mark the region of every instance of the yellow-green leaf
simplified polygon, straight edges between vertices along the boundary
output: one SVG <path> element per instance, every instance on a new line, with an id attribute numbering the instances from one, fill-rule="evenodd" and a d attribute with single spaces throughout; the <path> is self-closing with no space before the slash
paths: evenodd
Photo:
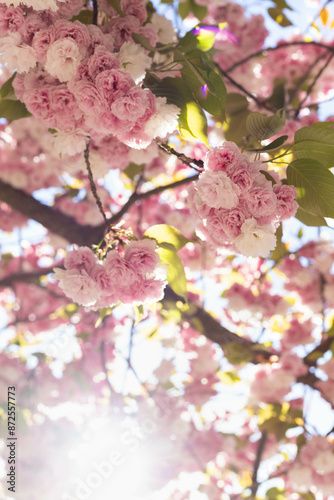
<path id="1" fill-rule="evenodd" d="M 256 112 L 250 113 L 247 118 L 246 125 L 248 133 L 260 141 L 270 138 L 282 129 L 285 123 L 285 110 L 278 110 L 275 115 L 271 116 L 267 116 L 263 114 Z"/>
<path id="2" fill-rule="evenodd" d="M 204 143 L 208 148 L 209 146 L 207 135 L 207 121 L 204 113 L 201 107 L 197 103 L 193 101 L 186 102 L 186 104 L 179 117 L 179 125 L 180 133 L 183 138 L 188 140 L 192 140 L 196 139 Z"/>
<path id="3" fill-rule="evenodd" d="M 313 214 L 325 217 L 334 217 L 334 175 L 320 163 L 312 159 L 296 159 L 287 167 L 287 179 L 289 184 L 297 187 L 298 195 L 297 201 L 301 207 Z"/>
<path id="4" fill-rule="evenodd" d="M 330 168 L 334 166 L 334 137 L 333 122 L 323 122 L 321 123 L 317 123 L 311 126 L 300 128 L 295 135 L 295 143 L 293 147 L 293 150 L 295 158 L 308 158 L 313 159 L 323 164 L 325 167 Z"/>
<path id="5" fill-rule="evenodd" d="M 172 226 L 164 224 L 155 225 L 146 230 L 144 234 L 144 238 L 150 238 L 155 240 L 159 246 L 163 246 L 165 244 L 171 245 L 170 250 L 178 251 L 187 243 L 192 241 L 182 235 L 182 233 Z"/>
<path id="6" fill-rule="evenodd" d="M 164 248 L 159 248 L 157 251 L 160 257 L 162 264 L 167 264 L 167 280 L 169 284 L 175 293 L 187 301 L 187 282 L 183 265 L 181 260 L 175 252 L 175 251 Z"/>
<path id="7" fill-rule="evenodd" d="M 321 11 L 319 15 L 320 18 L 324 26 L 325 24 L 326 26 L 329 17 L 329 13 L 327 8 L 325 6 Z"/>

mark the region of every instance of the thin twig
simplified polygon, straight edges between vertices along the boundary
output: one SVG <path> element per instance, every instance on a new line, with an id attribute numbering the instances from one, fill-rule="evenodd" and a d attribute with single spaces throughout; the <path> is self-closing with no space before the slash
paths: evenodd
<path id="1" fill-rule="evenodd" d="M 126 371 L 125 371 L 123 383 L 122 393 L 126 392 L 125 391 L 127 374 L 129 369 L 132 369 L 132 362 L 131 360 L 132 356 L 133 340 L 135 329 L 135 322 L 133 319 L 130 331 L 130 336 L 129 345 L 128 356 L 126 360 L 126 362 L 128 366 Z"/>
<path id="2" fill-rule="evenodd" d="M 244 64 L 250 60 L 259 56 L 263 55 L 267 52 L 275 51 L 284 48 L 292 46 L 305 45 L 313 45 L 324 48 L 333 53 L 334 48 L 316 41 L 312 41 L 308 42 L 304 41 L 295 41 L 283 43 L 274 47 L 269 47 L 253 53 L 249 55 L 243 59 L 235 63 L 224 71 L 231 72 L 236 68 Z"/>
<path id="3" fill-rule="evenodd" d="M 164 185 L 142 193 L 138 193 L 134 191 L 128 200 L 119 211 L 112 216 L 108 221 L 109 224 L 113 224 L 117 223 L 128 210 L 132 205 L 138 201 L 145 199 L 160 193 L 166 190 L 178 187 L 185 184 L 190 183 L 198 178 L 199 174 L 196 174 L 191 176 L 187 177 L 169 184 Z"/>
<path id="4" fill-rule="evenodd" d="M 203 161 L 194 159 L 187 156 L 182 153 L 177 152 L 174 148 L 170 147 L 167 143 L 163 142 L 158 139 L 155 139 L 155 141 L 160 148 L 167 153 L 175 156 L 184 163 L 199 172 L 202 172 L 204 167 Z"/>
<path id="5" fill-rule="evenodd" d="M 315 17 L 314 16 L 311 22 L 307 27 L 304 33 L 306 34 L 308 31 L 312 26 L 321 14 L 321 13 L 327 6 L 332 0 L 327 0 L 325 3 L 318 12 Z"/>
<path id="6" fill-rule="evenodd" d="M 327 52 L 323 52 L 319 57 L 315 59 L 304 74 L 298 81 L 292 93 L 290 94 L 289 99 L 288 105 L 290 105 L 294 99 L 300 89 L 301 85 L 305 82 L 310 75 L 313 70 L 322 59 L 327 56 Z"/>
<path id="7" fill-rule="evenodd" d="M 312 82 L 308 88 L 306 95 L 298 107 L 295 112 L 295 117 L 297 117 L 302 107 L 312 91 L 317 81 L 328 66 L 330 62 L 333 58 L 334 56 L 334 52 L 332 52 L 332 53 L 326 62 L 323 66 L 318 72 L 315 76 Z"/>
<path id="8" fill-rule="evenodd" d="M 89 155 L 90 141 L 88 141 L 87 144 L 86 148 L 84 152 L 84 156 L 90 184 L 91 189 L 96 202 L 100 212 L 103 217 L 104 220 L 109 231 L 112 231 L 112 228 L 110 226 L 110 221 L 106 216 L 105 212 L 104 212 L 101 200 L 98 195 L 91 168 L 90 164 Z"/>
<path id="9" fill-rule="evenodd" d="M 93 0 L 93 20 L 92 24 L 95 25 L 97 25 L 98 13 L 98 7 L 97 0 Z"/>
<path id="10" fill-rule="evenodd" d="M 273 112 L 275 111 L 264 102 L 258 99 L 254 94 L 250 93 L 247 89 L 228 74 L 228 71 L 224 70 L 217 65 L 216 66 L 222 74 L 226 78 L 236 87 L 249 97 L 261 108 L 263 108 L 269 111 Z"/>
<path id="11" fill-rule="evenodd" d="M 251 492 L 253 496 L 255 496 L 258 488 L 259 484 L 257 479 L 258 471 L 261 461 L 264 449 L 267 439 L 267 433 L 266 431 L 262 431 L 262 435 L 258 443 L 258 446 L 253 470 L 252 479 Z"/>
<path id="12" fill-rule="evenodd" d="M 106 365 L 107 361 L 106 356 L 106 344 L 104 340 L 103 340 L 100 345 L 101 355 L 102 367 L 106 377 L 106 381 L 109 389 L 112 395 L 115 392 L 110 382 L 108 375 L 108 370 Z"/>

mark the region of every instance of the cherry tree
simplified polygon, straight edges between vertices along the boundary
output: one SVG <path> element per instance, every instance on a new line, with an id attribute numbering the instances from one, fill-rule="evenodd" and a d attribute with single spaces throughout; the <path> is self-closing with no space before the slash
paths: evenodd
<path id="1" fill-rule="evenodd" d="M 47 500 L 115 499 L 120 500 L 332 499 L 334 479 L 334 340 L 334 250 L 332 229 L 334 216 L 334 120 L 328 104 L 334 97 L 334 13 L 331 2 L 245 2 L 194 0 L 150 2 L 143 0 L 2 0 L 0 7 L 0 131 L 1 329 L 0 346 L 1 426 L 0 497 L 6 499 Z M 294 24 L 305 8 L 305 27 Z M 8 404 L 9 389 L 15 393 L 15 404 Z M 276 35 L 277 44 L 267 42 Z"/>

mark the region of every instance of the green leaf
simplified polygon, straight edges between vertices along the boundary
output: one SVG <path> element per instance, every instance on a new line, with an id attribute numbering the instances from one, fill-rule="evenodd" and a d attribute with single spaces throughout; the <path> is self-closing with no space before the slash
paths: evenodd
<path id="1" fill-rule="evenodd" d="M 248 348 L 238 343 L 233 342 L 228 344 L 224 345 L 224 350 L 225 356 L 230 363 L 240 365 L 238 364 L 243 364 L 247 363 L 252 360 L 252 354 Z"/>
<path id="2" fill-rule="evenodd" d="M 167 264 L 167 279 L 169 284 L 175 293 L 187 301 L 187 282 L 183 265 L 181 260 L 175 252 L 175 251 L 164 248 L 159 248 L 157 251 L 160 257 L 162 264 Z"/>
<path id="3" fill-rule="evenodd" d="M 284 494 L 284 490 L 281 489 L 277 487 L 273 487 L 269 489 L 268 489 L 266 493 L 265 500 L 286 500 L 286 496 Z"/>
<path id="4" fill-rule="evenodd" d="M 178 251 L 191 240 L 182 235 L 182 233 L 172 226 L 163 224 L 153 226 L 146 230 L 143 236 L 149 238 L 156 240 L 157 244 L 161 246 L 166 243 L 172 246 L 171 250 Z"/>
<path id="5" fill-rule="evenodd" d="M 186 2 L 180 2 L 178 8 L 180 16 L 184 19 L 187 17 L 191 10 L 191 1 L 189 0 L 184 1 Z"/>
<path id="6" fill-rule="evenodd" d="M 223 384 L 231 386 L 240 381 L 241 380 L 238 374 L 234 372 L 230 371 L 225 371 L 227 372 L 218 372 L 217 374 L 220 380 Z"/>
<path id="7" fill-rule="evenodd" d="M 315 496 L 313 493 L 309 491 L 310 492 L 305 493 L 301 493 L 300 496 L 301 500 L 315 500 L 316 497 Z"/>
<path id="8" fill-rule="evenodd" d="M 99 309 L 99 317 L 95 324 L 95 328 L 98 328 L 103 321 L 105 317 L 109 316 L 111 313 L 120 303 L 117 304 L 111 307 Z"/>
<path id="9" fill-rule="evenodd" d="M 12 99 L 17 100 L 12 83 L 16 75 L 16 71 L 2 86 L 0 90 L 0 99 Z"/>
<path id="10" fill-rule="evenodd" d="M 276 8 L 274 7 L 268 9 L 268 13 L 273 20 L 278 23 L 281 27 L 285 27 L 293 25 L 292 24 L 292 23 L 283 12 L 280 8 Z"/>
<path id="11" fill-rule="evenodd" d="M 196 103 L 190 90 L 181 78 L 167 78 L 160 82 L 156 82 L 148 86 L 153 93 L 158 97 L 166 97 L 168 103 L 173 104 L 179 107 L 181 111 L 178 120 L 180 133 L 183 138 L 188 140 L 192 140 L 196 139 L 209 146 L 207 138 L 207 122 L 206 117 L 201 107 Z"/>
<path id="12" fill-rule="evenodd" d="M 284 8 L 291 10 L 293 10 L 287 3 L 285 0 L 273 0 L 273 1 L 280 10 L 282 10 Z"/>
<path id="13" fill-rule="evenodd" d="M 183 138 L 188 140 L 192 140 L 196 139 L 204 143 L 208 148 L 209 146 L 207 135 L 207 121 L 204 113 L 201 107 L 194 101 L 189 101 L 191 102 L 187 102 L 185 108 L 181 112 L 179 119 L 179 127 L 180 133 Z"/>
<path id="14" fill-rule="evenodd" d="M 210 50 L 212 48 L 215 41 L 215 33 L 209 29 L 205 29 L 207 25 L 203 26 L 199 25 L 192 30 L 187 33 L 180 41 L 178 46 L 182 51 L 185 54 L 197 49 L 203 52 Z"/>
<path id="15" fill-rule="evenodd" d="M 285 142 L 288 137 L 289 136 L 285 135 L 278 138 L 271 143 L 261 148 L 257 149 L 251 149 L 247 151 L 256 152 L 262 152 L 274 150 L 278 148 Z"/>
<path id="16" fill-rule="evenodd" d="M 180 16 L 184 19 L 192 12 L 196 17 L 199 20 L 201 20 L 206 16 L 207 12 L 207 7 L 199 5 L 193 0 L 186 0 L 183 2 L 179 2 L 178 9 Z"/>
<path id="17" fill-rule="evenodd" d="M 123 11 L 121 9 L 120 4 L 120 0 L 107 0 L 107 1 L 115 10 L 121 17 L 124 17 L 125 15 Z"/>
<path id="18" fill-rule="evenodd" d="M 157 81 L 149 82 L 147 84 L 149 89 L 154 93 L 156 97 L 166 97 L 168 103 L 173 104 L 177 106 L 181 109 L 185 106 L 186 102 L 190 99 L 191 93 L 189 90 L 189 94 L 186 98 L 183 93 L 187 93 L 183 83 L 183 91 L 179 90 L 182 84 L 182 80 L 179 78 L 168 78 L 158 82 Z"/>
<path id="19" fill-rule="evenodd" d="M 202 20 L 207 14 L 208 10 L 206 6 L 203 6 L 196 3 L 195 2 L 194 0 L 191 0 L 191 9 L 195 16 L 198 20 Z"/>
<path id="20" fill-rule="evenodd" d="M 136 33 L 132 33 L 132 37 L 135 42 L 143 47 L 147 50 L 150 51 L 154 51 L 156 50 L 151 44 L 149 40 L 143 35 Z"/>
<path id="21" fill-rule="evenodd" d="M 226 95 L 226 100 L 225 111 L 227 116 L 227 120 L 224 126 L 225 137 L 229 141 L 233 141 L 239 143 L 247 135 L 246 120 L 250 113 L 248 109 L 248 102 L 245 96 L 237 93 L 230 93 Z"/>
<path id="22" fill-rule="evenodd" d="M 136 164 L 131 162 L 122 172 L 128 177 L 132 180 L 133 180 L 135 176 L 139 174 L 142 170 L 143 168 L 143 164 L 139 165 Z"/>
<path id="23" fill-rule="evenodd" d="M 24 103 L 18 100 L 2 99 L 0 102 L 0 118 L 4 118 L 11 121 L 26 117 L 31 116 L 31 114 L 27 109 Z"/>
<path id="24" fill-rule="evenodd" d="M 77 20 L 83 24 L 87 25 L 92 24 L 93 24 L 93 19 L 94 15 L 92 10 L 82 10 L 78 15 L 74 16 L 71 20 L 71 22 L 73 22 Z"/>
<path id="25" fill-rule="evenodd" d="M 213 115 L 224 115 L 226 96 L 226 90 L 225 85 L 221 77 L 216 73 L 210 69 L 210 71 L 200 68 L 196 68 L 202 79 L 198 78 L 197 74 L 192 71 L 189 67 L 185 67 L 181 72 L 183 78 L 192 92 L 194 98 L 202 107 L 204 109 Z M 203 86 L 203 81 L 205 82 Z"/>
<path id="26" fill-rule="evenodd" d="M 268 181 L 270 181 L 274 186 L 276 183 L 276 181 L 268 171 L 264 170 L 260 170 L 260 171 L 265 177 Z"/>
<path id="27" fill-rule="evenodd" d="M 298 195 L 297 201 L 302 208 L 311 213 L 316 215 L 320 215 L 324 217 L 334 217 L 334 175 L 320 163 L 312 159 L 299 159 L 294 161 L 287 167 L 287 178 L 288 184 L 293 185 L 297 187 Z"/>
<path id="28" fill-rule="evenodd" d="M 285 107 L 285 85 L 286 81 L 284 79 L 278 78 L 274 80 L 274 87 L 273 91 L 271 95 L 267 100 L 266 98 L 266 104 L 272 108 L 276 109 L 277 110 L 281 109 Z"/>
<path id="29" fill-rule="evenodd" d="M 295 158 L 308 158 L 316 160 L 324 165 L 325 167 L 330 168 L 334 166 L 334 136 L 333 123 L 329 122 L 323 122 L 302 128 L 295 133 L 295 142 L 293 149 Z"/>
<path id="30" fill-rule="evenodd" d="M 317 215 L 311 213 L 301 207 L 299 207 L 294 217 L 304 224 L 311 227 L 316 227 L 327 226 L 326 220 L 321 216 Z"/>
<path id="31" fill-rule="evenodd" d="M 277 241 L 275 249 L 273 251 L 270 256 L 270 259 L 277 261 L 282 257 L 288 253 L 285 243 L 282 242 L 282 224 L 280 224 L 277 229 L 276 232 L 276 237 Z"/>
<path id="32" fill-rule="evenodd" d="M 246 125 L 248 133 L 260 141 L 270 138 L 282 129 L 285 123 L 285 110 L 278 110 L 275 115 L 269 117 L 263 114 L 256 112 L 250 113 L 247 118 Z"/>

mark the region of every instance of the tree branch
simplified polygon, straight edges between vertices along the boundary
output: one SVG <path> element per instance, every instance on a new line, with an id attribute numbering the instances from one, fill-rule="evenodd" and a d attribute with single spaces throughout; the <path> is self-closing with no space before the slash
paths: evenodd
<path id="1" fill-rule="evenodd" d="M 328 54 L 327 52 L 323 52 L 319 57 L 315 59 L 304 74 L 298 81 L 295 87 L 289 97 L 289 100 L 288 105 L 290 105 L 293 101 L 296 96 L 302 85 L 308 78 L 313 70 L 321 60 L 325 58 Z M 303 106 L 299 106 L 298 110 L 298 114 L 302 107 Z"/>
<path id="2" fill-rule="evenodd" d="M 263 108 L 269 111 L 273 112 L 275 111 L 264 102 L 259 100 L 256 96 L 248 91 L 244 86 L 240 84 L 232 77 L 228 74 L 228 70 L 224 70 L 219 66 L 216 64 L 217 69 L 221 72 L 223 76 L 228 79 L 231 83 L 249 97 L 261 108 Z"/>
<path id="3" fill-rule="evenodd" d="M 334 52 L 332 52 L 332 53 L 326 62 L 323 66 L 318 72 L 315 76 L 312 82 L 308 88 L 306 95 L 299 105 L 295 112 L 295 117 L 297 117 L 300 111 L 313 89 L 317 81 L 328 66 L 330 62 L 333 58 L 334 56 Z"/>
<path id="4" fill-rule="evenodd" d="M 84 157 L 91 189 L 95 200 L 101 214 L 105 222 L 108 231 L 111 231 L 110 223 L 109 222 L 104 211 L 100 197 L 98 195 L 95 182 L 93 176 L 93 174 L 91 168 L 89 157 L 90 141 L 88 141 L 84 152 Z"/>
<path id="5" fill-rule="evenodd" d="M 73 218 L 52 207 L 43 204 L 27 193 L 12 186 L 0 180 L 0 199 L 5 202 L 14 209 L 18 211 L 27 217 L 36 221 L 52 232 L 64 238 L 70 242 L 80 245 L 90 245 L 100 241 L 103 236 L 103 229 L 100 227 L 95 227 L 86 225 L 84 226 L 80 224 Z"/>
<path id="6" fill-rule="evenodd" d="M 256 57 L 263 55 L 267 52 L 275 51 L 284 48 L 292 46 L 313 45 L 327 49 L 329 51 L 333 52 L 334 48 L 319 42 L 312 41 L 308 42 L 304 41 L 295 41 L 291 42 L 283 43 L 274 47 L 269 47 L 253 53 L 249 55 L 243 59 L 235 63 L 225 71 L 230 72 L 236 68 L 244 64 L 250 60 Z"/>
<path id="7" fill-rule="evenodd" d="M 162 186 L 158 186 L 158 187 L 148 191 L 140 193 L 134 192 L 130 197 L 123 207 L 108 220 L 109 224 L 116 224 L 128 210 L 132 205 L 139 201 L 161 193 L 168 189 L 172 189 L 192 182 L 193 181 L 198 179 L 199 173 L 194 175 L 190 176 L 174 182 Z"/>
<path id="8" fill-rule="evenodd" d="M 262 435 L 258 443 L 258 446 L 255 460 L 254 465 L 252 477 L 251 493 L 255 497 L 259 484 L 257 479 L 258 471 L 261 462 L 264 449 L 267 439 L 267 433 L 266 431 L 262 431 Z"/>
<path id="9" fill-rule="evenodd" d="M 157 139 L 155 139 L 155 141 L 161 149 L 169 154 L 176 156 L 179 159 L 184 163 L 191 167 L 199 172 L 203 172 L 204 165 L 202 160 L 198 160 L 188 157 L 185 155 L 176 151 L 175 149 L 171 147 L 166 143 Z M 195 163 L 196 167 L 194 165 Z"/>
<path id="10" fill-rule="evenodd" d="M 51 231 L 64 237 L 71 243 L 75 243 L 81 246 L 91 245 L 102 239 L 105 228 L 104 224 L 98 227 L 82 226 L 73 219 L 52 208 L 42 204 L 26 193 L 16 189 L 0 181 L 0 196 L 10 205 L 24 214 L 38 221 Z M 204 334 L 208 338 L 222 347 L 230 343 L 236 343 L 246 348 L 255 363 L 270 359 L 271 353 L 263 350 L 254 343 L 241 337 L 225 328 L 201 307 L 194 302 L 189 301 L 190 306 L 189 311 L 184 312 L 183 316 L 192 326 L 196 330 Z M 143 193 L 134 192 L 122 209 L 109 219 L 109 223 L 113 224 L 120 220 L 123 215 L 135 201 L 144 199 L 169 189 L 183 185 L 197 179 L 199 174 L 197 174 L 172 183 L 158 187 Z M 23 274 L 17 273 L 6 277 L 0 281 L 0 286 L 12 286 L 16 281 L 35 282 L 40 277 L 52 272 L 53 268 L 44 268 L 35 272 Z M 180 297 L 175 294 L 170 287 L 167 286 L 164 301 L 179 301 Z M 2 185 L 5 189 L 1 190 Z"/>
<path id="11" fill-rule="evenodd" d="M 93 19 L 92 23 L 93 25 L 97 25 L 98 13 L 98 7 L 97 0 L 93 0 Z"/>

